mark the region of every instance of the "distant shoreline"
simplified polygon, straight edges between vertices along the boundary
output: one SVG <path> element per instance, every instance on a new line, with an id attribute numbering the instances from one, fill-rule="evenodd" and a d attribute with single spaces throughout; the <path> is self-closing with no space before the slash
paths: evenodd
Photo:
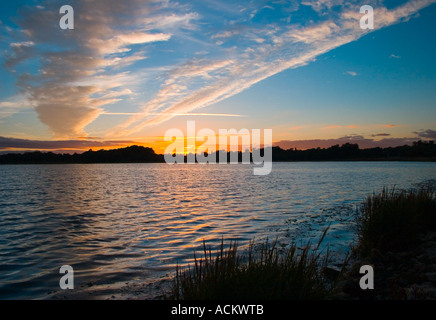
<path id="1" fill-rule="evenodd" d="M 396 147 L 360 149 L 358 145 L 347 143 L 341 146 L 337 145 L 323 149 L 319 148 L 303 150 L 291 149 L 285 150 L 279 147 L 272 147 L 272 162 L 303 162 L 364 161 L 370 162 L 379 161 L 402 161 L 425 162 L 436 162 L 436 144 L 432 141 L 415 141 L 412 146 L 407 145 Z M 90 164 L 97 163 L 101 164 L 106 163 L 165 163 L 165 156 L 162 154 L 156 154 L 152 148 L 134 145 L 125 148 L 95 151 L 91 150 L 81 153 L 70 154 L 66 153 L 42 152 L 38 151 L 21 153 L 9 153 L 0 155 L 0 164 Z M 230 162 L 231 156 L 237 154 L 238 163 L 242 162 L 243 156 L 243 152 L 227 152 L 227 162 Z M 219 151 L 207 155 L 212 160 L 216 160 L 217 163 L 222 162 L 218 155 L 226 151 Z M 260 149 L 260 155 L 264 154 L 265 149 Z M 187 162 L 186 154 L 183 161 Z M 250 152 L 250 161 L 253 155 Z"/>
<path id="2" fill-rule="evenodd" d="M 278 161 L 271 161 L 274 163 L 316 163 L 339 162 L 396 162 L 426 162 L 431 163 L 436 162 L 436 158 L 426 159 L 394 159 L 389 158 L 385 159 L 350 159 L 346 160 L 342 159 L 332 160 L 300 160 Z M 159 162 L 49 162 L 39 163 L 35 162 L 5 163 L 0 163 L 0 165 L 69 165 L 76 164 L 80 165 L 99 164 L 165 164 L 165 161 L 161 161 Z M 235 163 L 228 162 L 227 164 L 241 164 L 241 162 Z M 179 165 L 186 164 L 188 163 L 179 163 Z M 207 164 L 213 165 L 213 163 L 209 163 Z M 199 164 L 198 162 L 194 164 Z"/>

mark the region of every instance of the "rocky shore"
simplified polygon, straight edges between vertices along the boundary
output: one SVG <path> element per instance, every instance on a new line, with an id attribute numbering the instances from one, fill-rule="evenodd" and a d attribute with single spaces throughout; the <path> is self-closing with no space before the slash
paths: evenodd
<path id="1" fill-rule="evenodd" d="M 339 276 L 339 281 L 333 299 L 350 300 L 436 300 L 436 232 L 432 231 L 421 235 L 419 243 L 411 248 L 397 252 L 392 252 L 382 255 L 375 251 L 372 252 L 370 258 L 352 258 L 349 266 L 342 275 Z M 361 290 L 359 282 L 363 274 L 359 274 L 359 270 L 362 265 L 369 265 L 373 266 L 374 274 L 374 289 Z"/>

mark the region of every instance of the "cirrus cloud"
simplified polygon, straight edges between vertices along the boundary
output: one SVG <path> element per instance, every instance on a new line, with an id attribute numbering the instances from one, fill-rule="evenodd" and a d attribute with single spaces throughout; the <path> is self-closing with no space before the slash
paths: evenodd
<path id="1" fill-rule="evenodd" d="M 215 19 L 221 19 L 220 10 L 231 14 L 231 21 L 221 22 L 218 30 L 209 24 L 210 12 L 205 6 L 216 3 L 207 1 L 193 8 L 194 4 L 164 0 L 108 0 L 104 1 L 70 0 L 75 12 L 75 29 L 61 31 L 58 27 L 60 0 L 46 0 L 39 5 L 23 8 L 15 22 L 18 28 L 10 31 L 11 44 L 3 66 L 17 72 L 17 84 L 37 113 L 40 120 L 50 128 L 56 138 L 86 136 L 85 128 L 110 106 L 130 97 L 138 112 L 120 123 L 106 130 L 107 138 L 132 135 L 146 127 L 162 123 L 177 115 L 190 113 L 233 96 L 282 71 L 307 65 L 321 55 L 360 38 L 372 31 L 359 29 L 361 1 L 323 0 L 304 1 L 299 5 L 289 5 L 294 13 L 312 8 L 314 18 L 304 22 L 293 22 L 282 1 L 274 1 L 256 8 L 253 2 L 247 1 L 248 9 L 222 3 L 213 8 Z M 390 9 L 375 0 L 376 30 L 407 20 L 436 0 L 409 0 Z M 257 18 L 261 11 L 281 11 L 288 15 L 265 23 Z M 132 68 L 133 64 L 146 59 L 153 54 L 159 58 L 157 66 Z M 34 66 L 35 70 L 19 69 L 22 63 L 36 58 L 39 64 Z M 167 62 L 165 54 L 170 51 L 181 51 L 176 59 Z M 136 89 L 148 92 L 136 99 Z M 149 82 L 143 79 L 143 74 L 152 75 Z M 206 52 L 200 60 L 195 52 Z M 347 71 L 350 76 L 357 76 L 356 71 Z"/>
<path id="2" fill-rule="evenodd" d="M 145 127 L 159 124 L 172 118 L 171 114 L 185 113 L 206 107 L 242 92 L 257 83 L 282 71 L 306 65 L 328 51 L 358 39 L 370 31 L 361 29 L 359 23 L 361 16 L 359 9 L 361 5 L 359 1 L 332 1 L 307 1 L 303 4 L 310 6 L 319 14 L 320 18 L 306 25 L 296 24 L 281 21 L 265 25 L 261 28 L 252 22 L 252 13 L 241 11 L 241 18 L 228 28 L 212 35 L 207 46 L 212 47 L 219 53 L 219 58 L 211 57 L 208 61 L 211 67 L 220 61 L 226 61 L 225 66 L 200 74 L 191 70 L 202 70 L 205 60 L 190 59 L 183 65 L 174 67 L 173 72 L 182 71 L 178 77 L 174 78 L 171 72 L 164 76 L 160 88 L 153 98 L 141 108 L 144 113 L 163 112 L 170 115 L 158 116 L 132 117 L 109 132 L 107 137 L 118 136 L 128 136 L 141 130 Z M 407 20 L 421 9 L 435 2 L 434 0 L 411 0 L 390 10 L 380 5 L 376 8 L 377 20 L 376 30 Z M 341 6 L 339 12 L 327 10 L 336 6 Z M 347 71 L 350 76 L 358 76 L 355 71 Z M 242 26 L 246 21 L 250 21 L 250 27 Z M 253 39 L 262 39 L 262 41 L 253 41 Z M 226 40 L 227 47 L 223 47 Z M 183 67 L 189 64 L 189 68 Z"/>

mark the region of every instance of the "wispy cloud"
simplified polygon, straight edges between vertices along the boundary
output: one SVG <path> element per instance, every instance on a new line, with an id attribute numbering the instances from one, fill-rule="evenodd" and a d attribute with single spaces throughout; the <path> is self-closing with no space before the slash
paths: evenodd
<path id="1" fill-rule="evenodd" d="M 121 34 L 108 39 L 101 39 L 93 38 L 88 41 L 88 47 L 101 55 L 105 55 L 121 53 L 130 52 L 129 46 L 137 44 L 143 44 L 155 42 L 160 41 L 166 41 L 171 38 L 171 34 L 159 33 L 137 32 L 129 32 L 131 33 Z"/>
<path id="2" fill-rule="evenodd" d="M 309 0 L 305 1 L 302 1 L 302 5 L 309 6 L 314 10 L 320 13 L 324 13 L 326 10 L 330 10 L 330 9 L 335 6 L 342 5 L 347 1 L 341 0 Z"/>
<path id="3" fill-rule="evenodd" d="M 344 126 L 340 125 L 331 125 L 323 127 L 323 129 L 334 129 L 341 128 Z"/>
<path id="4" fill-rule="evenodd" d="M 320 129 L 331 129 L 346 128 L 353 129 L 359 127 L 356 125 L 327 125 L 329 126 L 325 126 Z"/>
<path id="5" fill-rule="evenodd" d="M 362 16 L 359 12 L 360 2 L 348 2 L 344 5 L 340 14 L 330 14 L 325 10 L 343 4 L 343 1 L 313 1 L 304 3 L 311 6 L 324 17 L 317 22 L 304 26 L 285 23 L 281 24 L 277 23 L 268 25 L 262 29 L 255 26 L 241 34 L 250 34 L 250 38 L 265 39 L 265 41 L 250 41 L 233 28 L 214 34 L 211 38 L 229 41 L 234 37 L 238 37 L 239 42 L 231 42 L 232 46 L 224 53 L 226 63 L 205 76 L 190 71 L 197 68 L 201 70 L 205 62 L 193 59 L 188 61 L 184 66 L 173 69 L 182 72 L 175 79 L 169 73 L 167 80 L 162 83 L 160 90 L 150 102 L 144 105 L 143 110 L 150 112 L 160 111 L 172 113 L 189 112 L 208 106 L 239 93 L 261 81 L 284 70 L 306 65 L 320 55 L 340 46 L 355 40 L 369 32 L 359 28 L 359 21 Z M 435 1 L 413 0 L 391 10 L 381 7 L 377 9 L 377 28 L 382 28 L 409 18 L 419 10 Z M 156 125 L 171 118 L 171 116 L 161 116 L 142 118 L 136 116 L 129 119 L 109 133 L 109 136 L 127 136 L 139 131 L 146 126 Z M 219 60 L 211 60 L 206 63 L 214 66 Z M 348 75 L 357 76 L 356 72 L 349 70 Z M 198 76 L 203 81 L 198 86 Z"/>
<path id="6" fill-rule="evenodd" d="M 107 138 L 132 135 L 145 127 L 159 124 L 175 116 L 195 113 L 206 114 L 198 110 L 233 96 L 282 71 L 306 65 L 324 53 L 356 40 L 369 32 L 359 27 L 361 1 L 323 0 L 304 1 L 299 5 L 286 5 L 277 0 L 257 8 L 251 1 L 248 8 L 209 0 L 194 8 L 194 4 L 183 4 L 170 0 L 108 0 L 104 1 L 76 0 L 70 1 L 75 10 L 75 30 L 62 31 L 58 28 L 60 0 L 46 0 L 38 6 L 25 8 L 16 22 L 20 29 L 10 31 L 11 42 L 4 66 L 17 71 L 19 88 L 25 92 L 28 104 L 34 107 L 41 121 L 47 125 L 57 138 L 86 136 L 85 127 L 101 115 L 108 114 L 107 107 L 124 99 L 131 99 L 138 111 L 107 132 Z M 420 10 L 436 0 L 410 0 L 389 10 L 377 1 L 375 6 L 376 30 L 409 19 Z M 293 22 L 286 17 L 266 23 L 256 21 L 256 16 L 263 10 L 285 12 L 285 6 L 292 7 L 292 11 L 311 8 L 316 17 L 304 23 Z M 162 48 L 183 52 L 177 58 L 165 63 L 165 57 L 159 60 L 162 68 L 157 71 L 145 66 L 133 70 L 132 65 L 158 52 Z M 215 31 L 208 22 L 208 12 L 203 6 L 229 14 L 232 18 Z M 20 70 L 19 65 L 29 59 L 38 59 L 39 67 L 34 71 Z M 143 94 L 137 99 L 135 88 L 148 89 L 145 102 Z M 142 76 L 152 74 L 153 83 L 145 81 Z M 357 76 L 356 71 L 347 71 L 350 76 Z M 203 52 L 202 59 L 198 58 L 195 52 Z"/>
<path id="7" fill-rule="evenodd" d="M 132 116 L 136 115 L 143 116 L 203 116 L 224 117 L 244 117 L 244 115 L 237 114 L 215 113 L 191 113 L 193 112 L 187 113 L 157 113 L 137 112 L 103 112 L 102 115 L 127 115 Z"/>
<path id="8" fill-rule="evenodd" d="M 8 98 L 0 102 L 0 119 L 4 118 L 16 113 L 23 112 L 23 110 L 28 110 L 33 108 L 34 107 L 29 101 L 28 97 L 24 94 L 18 94 L 16 95 Z"/>

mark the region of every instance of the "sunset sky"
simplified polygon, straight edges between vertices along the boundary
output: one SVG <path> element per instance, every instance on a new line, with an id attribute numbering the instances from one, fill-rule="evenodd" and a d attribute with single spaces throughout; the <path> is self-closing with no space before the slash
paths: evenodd
<path id="1" fill-rule="evenodd" d="M 47 1 L 16 0 L 0 2 L 0 151 L 29 150 L 78 151 L 141 144 L 152 147 L 159 153 L 163 152 L 163 136 L 166 130 L 176 127 L 186 132 L 186 121 L 195 119 L 197 128 L 226 129 L 273 129 L 273 144 L 288 148 L 327 147 L 336 143 L 357 142 L 362 147 L 402 145 L 420 139 L 436 139 L 436 0 L 374 0 L 358 1 L 324 0 L 288 1 L 155 0 Z M 74 30 L 62 30 L 59 25 L 61 5 L 70 4 L 74 10 Z M 374 7 L 374 30 L 361 30 L 359 23 L 362 14 L 358 11 L 363 4 Z"/>

